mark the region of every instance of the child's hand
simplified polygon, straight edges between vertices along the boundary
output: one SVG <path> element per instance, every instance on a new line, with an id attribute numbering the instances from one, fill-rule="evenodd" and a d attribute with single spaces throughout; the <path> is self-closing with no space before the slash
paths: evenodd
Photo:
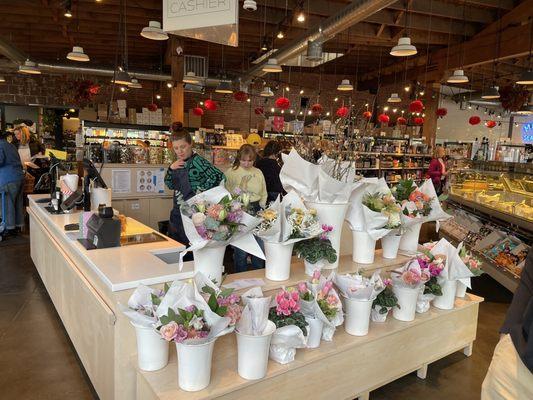
<path id="1" fill-rule="evenodd" d="M 171 164 L 170 167 L 173 170 L 180 169 L 184 167 L 185 161 L 181 160 L 177 160 Z"/>

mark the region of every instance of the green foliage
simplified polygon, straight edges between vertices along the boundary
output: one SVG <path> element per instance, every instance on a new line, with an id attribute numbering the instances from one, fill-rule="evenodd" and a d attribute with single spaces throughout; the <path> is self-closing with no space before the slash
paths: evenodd
<path id="1" fill-rule="evenodd" d="M 398 300 L 391 287 L 387 286 L 376 298 L 373 303 L 373 307 L 376 306 L 380 306 L 379 314 L 385 314 L 388 312 L 388 308 L 391 308 L 395 306 L 399 307 Z"/>
<path id="2" fill-rule="evenodd" d="M 234 289 L 232 288 L 223 289 L 218 296 L 214 288 L 206 285 L 201 289 L 203 293 L 209 294 L 210 296 L 207 303 L 211 310 L 218 315 L 222 317 L 226 316 L 227 310 L 227 306 L 221 306 L 218 304 L 217 297 L 221 297 L 223 298 L 227 297 L 233 293 Z"/>
<path id="3" fill-rule="evenodd" d="M 336 316 L 338 309 L 334 307 L 330 306 L 326 299 L 318 299 L 318 301 L 317 302 L 321 310 L 328 319 L 329 320 L 333 319 Z"/>
<path id="4" fill-rule="evenodd" d="M 384 194 L 379 193 L 375 193 L 371 194 L 367 192 L 363 198 L 362 204 L 366 206 L 371 210 L 375 212 L 381 212 L 385 206 L 383 199 Z"/>
<path id="5" fill-rule="evenodd" d="M 176 322 L 178 325 L 183 325 L 187 329 L 189 328 L 189 324 L 194 317 L 203 318 L 203 310 L 197 309 L 193 312 L 190 312 L 183 309 L 178 308 L 178 314 L 171 308 L 168 309 L 168 314 L 161 316 L 160 321 L 162 325 L 166 325 L 172 321 Z"/>
<path id="6" fill-rule="evenodd" d="M 302 331 L 305 336 L 307 336 L 307 327 L 308 325 L 303 314 L 299 312 L 293 312 L 290 316 L 278 315 L 277 316 L 276 307 L 272 307 L 269 312 L 269 320 L 275 323 L 276 327 L 280 328 L 285 326 L 294 325 L 298 326 Z"/>
<path id="7" fill-rule="evenodd" d="M 441 286 L 438 282 L 436 277 L 431 277 L 429 281 L 425 284 L 424 294 L 432 294 L 436 296 L 442 296 L 442 290 Z"/>
<path id="8" fill-rule="evenodd" d="M 314 264 L 323 259 L 330 263 L 336 262 L 337 258 L 336 250 L 333 247 L 329 239 L 322 239 L 317 237 L 295 243 L 294 249 L 298 257 L 302 258 L 311 263 Z"/>
<path id="9" fill-rule="evenodd" d="M 410 195 L 416 188 L 412 179 L 408 179 L 406 180 L 400 180 L 396 186 L 393 190 L 393 193 L 397 201 L 401 203 L 401 202 L 405 200 L 409 200 Z"/>

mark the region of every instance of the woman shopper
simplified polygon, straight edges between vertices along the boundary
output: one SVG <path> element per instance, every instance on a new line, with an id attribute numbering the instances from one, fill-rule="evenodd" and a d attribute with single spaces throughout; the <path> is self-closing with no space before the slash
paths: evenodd
<path id="1" fill-rule="evenodd" d="M 235 193 L 237 189 L 249 195 L 250 203 L 248 207 L 248 211 L 253 214 L 266 206 L 267 198 L 267 189 L 264 176 L 261 171 L 253 166 L 257 156 L 256 150 L 252 145 L 244 144 L 239 150 L 233 166 L 225 173 L 226 177 L 226 187 L 231 193 Z M 248 264 L 248 254 L 242 250 L 234 247 L 234 259 L 236 272 L 243 272 L 247 270 Z M 264 267 L 264 260 L 252 255 L 251 256 L 251 266 L 255 269 Z M 262 246 L 262 242 L 258 239 L 259 246 Z"/>
<path id="2" fill-rule="evenodd" d="M 278 195 L 282 195 L 285 193 L 279 176 L 280 174 L 281 168 L 278 162 L 278 158 L 282 148 L 281 144 L 278 141 L 272 140 L 265 145 L 263 152 L 263 157 L 257 160 L 256 166 L 263 174 L 265 180 L 267 191 L 267 202 L 275 201 Z"/>
<path id="3" fill-rule="evenodd" d="M 189 242 L 184 230 L 180 212 L 180 205 L 182 201 L 188 200 L 198 193 L 204 191 L 208 190 L 219 185 L 224 178 L 223 173 L 202 157 L 193 151 L 192 147 L 193 143 L 191 135 L 185 130 L 180 122 L 174 122 L 172 125 L 172 132 L 170 138 L 177 160 L 170 165 L 166 173 L 165 180 L 165 184 L 169 189 L 174 191 L 173 206 L 170 214 L 169 231 L 169 236 L 173 239 L 188 246 Z"/>
<path id="4" fill-rule="evenodd" d="M 16 234 L 17 228 L 22 228 L 24 224 L 23 195 L 23 190 L 24 172 L 18 151 L 13 144 L 8 143 L 4 134 L 0 134 L 0 197 L 2 192 L 4 194 L 6 214 L 2 216 L 2 220 L 5 222 L 8 234 Z M 2 210 L 1 203 L 0 205 L 0 213 Z"/>
<path id="5" fill-rule="evenodd" d="M 442 194 L 444 187 L 447 174 L 445 160 L 445 151 L 444 147 L 440 146 L 436 148 L 434 157 L 430 162 L 428 170 L 428 174 L 434 185 L 436 192 L 438 195 Z"/>

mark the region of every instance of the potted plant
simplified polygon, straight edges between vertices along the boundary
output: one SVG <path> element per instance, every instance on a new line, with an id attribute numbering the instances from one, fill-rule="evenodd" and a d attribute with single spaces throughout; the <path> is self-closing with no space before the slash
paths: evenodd
<path id="1" fill-rule="evenodd" d="M 389 312 L 395 306 L 399 307 L 398 303 L 398 299 L 394 293 L 392 286 L 392 279 L 384 279 L 383 282 L 386 288 L 381 292 L 379 293 L 374 301 L 371 313 L 371 317 L 372 321 L 377 322 L 385 322 Z"/>
<path id="2" fill-rule="evenodd" d="M 304 259 L 305 274 L 312 277 L 315 270 L 321 270 L 327 263 L 331 264 L 336 262 L 337 258 L 337 254 L 328 237 L 328 233 L 333 231 L 333 226 L 322 225 L 322 233 L 317 237 L 295 243 L 294 249 L 298 257 Z"/>

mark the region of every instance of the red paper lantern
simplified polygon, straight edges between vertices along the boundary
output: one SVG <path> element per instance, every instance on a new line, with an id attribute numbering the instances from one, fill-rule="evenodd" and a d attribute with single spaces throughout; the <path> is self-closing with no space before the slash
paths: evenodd
<path id="1" fill-rule="evenodd" d="M 281 98 L 276 99 L 275 103 L 276 107 L 282 110 L 285 110 L 289 108 L 290 106 L 290 102 L 288 98 L 284 97 L 279 97 Z"/>
<path id="2" fill-rule="evenodd" d="M 396 121 L 397 124 L 400 125 L 406 125 L 407 123 L 407 122 L 406 118 L 402 117 L 398 117 Z"/>
<path id="3" fill-rule="evenodd" d="M 262 107 L 258 107 L 254 109 L 254 113 L 257 115 L 263 115 L 264 113 L 264 108 Z"/>
<path id="4" fill-rule="evenodd" d="M 474 125 L 476 125 L 480 123 L 481 121 L 480 117 L 478 116 L 471 116 L 469 119 L 469 124 Z"/>
<path id="5" fill-rule="evenodd" d="M 418 100 L 414 100 L 416 101 L 411 102 L 409 106 L 409 111 L 413 113 L 420 112 L 422 112 L 424 108 L 422 101 Z"/>
<path id="6" fill-rule="evenodd" d="M 200 107 L 195 107 L 193 110 L 193 114 L 197 116 L 203 116 L 204 114 L 204 110 Z"/>
<path id="7" fill-rule="evenodd" d="M 366 111 L 363 113 L 363 117 L 368 120 L 371 119 L 372 115 L 372 112 L 368 111 Z"/>
<path id="8" fill-rule="evenodd" d="M 349 115 L 349 111 L 348 107 L 342 106 L 336 111 L 336 115 L 339 117 L 344 118 Z"/>
<path id="9" fill-rule="evenodd" d="M 246 92 L 240 91 L 238 91 L 234 93 L 234 99 L 237 101 L 241 102 L 245 102 L 248 98 L 248 94 Z"/>
<path id="10" fill-rule="evenodd" d="M 204 103 L 206 109 L 210 111 L 215 111 L 217 110 L 218 106 L 217 102 L 210 99 L 206 99 Z"/>
<path id="11" fill-rule="evenodd" d="M 385 124 L 388 124 L 390 120 L 390 117 L 388 115 L 384 114 L 380 114 L 378 117 L 378 121 Z"/>
<path id="12" fill-rule="evenodd" d="M 417 125 L 423 125 L 424 121 L 424 118 L 420 117 L 415 117 L 413 120 L 414 124 Z"/>
<path id="13" fill-rule="evenodd" d="M 323 107 L 318 103 L 311 105 L 311 111 L 315 114 L 321 114 L 323 111 Z"/>
<path id="14" fill-rule="evenodd" d="M 152 103 L 147 106 L 147 107 L 149 111 L 153 112 L 157 111 L 158 107 L 157 104 L 153 103 Z"/>
<path id="15" fill-rule="evenodd" d="M 486 122 L 486 124 L 487 128 L 491 129 L 495 127 L 496 126 L 496 122 L 492 120 L 490 120 Z"/>
<path id="16" fill-rule="evenodd" d="M 447 108 L 438 108 L 436 111 L 436 113 L 437 117 L 441 118 L 447 115 Z"/>

